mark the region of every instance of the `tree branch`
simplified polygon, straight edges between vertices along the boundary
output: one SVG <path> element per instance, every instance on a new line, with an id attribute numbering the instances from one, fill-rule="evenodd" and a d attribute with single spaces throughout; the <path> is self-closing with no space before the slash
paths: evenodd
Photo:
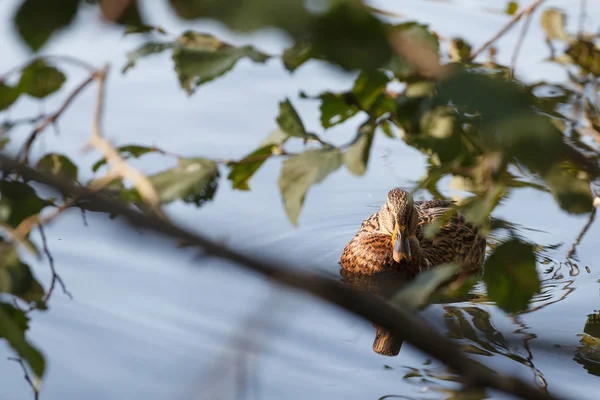
<path id="1" fill-rule="evenodd" d="M 52 123 L 55 123 L 72 102 L 83 90 L 87 86 L 94 80 L 94 72 L 88 78 L 75 88 L 62 104 L 57 111 L 50 115 L 49 115 L 40 122 L 29 136 L 20 151 L 21 158 L 26 164 L 28 161 L 29 153 L 34 142 L 38 136 L 46 127 Z"/>
<path id="2" fill-rule="evenodd" d="M 546 0 L 536 0 L 533 4 L 519 12 L 515 14 L 511 20 L 495 35 L 481 46 L 479 49 L 472 53 L 468 60 L 469 61 L 473 60 L 492 44 L 500 38 L 507 32 L 525 15 L 529 15 Z"/>
<path id="3" fill-rule="evenodd" d="M 39 232 L 42 239 L 43 249 L 48 259 L 51 271 L 51 280 L 49 288 L 46 294 L 43 299 L 44 302 L 47 302 L 51 296 L 55 287 L 55 284 L 58 282 L 62 289 L 63 293 L 73 300 L 72 294 L 68 291 L 64 282 L 62 278 L 56 271 L 54 263 L 54 259 L 49 250 L 45 233 L 42 223 L 38 227 Z"/>
<path id="4" fill-rule="evenodd" d="M 92 134 L 90 140 L 90 144 L 98 150 L 104 157 L 112 168 L 113 172 L 117 173 L 132 183 L 137 190 L 144 201 L 148 203 L 155 213 L 165 220 L 166 216 L 162 211 L 160 207 L 159 197 L 154 187 L 145 175 L 125 162 L 116 149 L 103 137 L 101 127 L 103 111 L 105 82 L 108 69 L 107 64 L 94 74 L 94 78 L 98 81 L 98 89 L 96 109 L 92 126 Z"/>
<path id="5" fill-rule="evenodd" d="M 20 358 L 12 357 L 8 357 L 8 360 L 17 362 L 21 367 L 24 374 L 24 377 L 28 384 L 29 384 L 33 391 L 34 396 L 34 400 L 38 400 L 39 398 L 39 390 L 38 386 L 34 384 L 33 380 L 32 380 L 23 360 Z"/>
<path id="6" fill-rule="evenodd" d="M 24 178 L 49 186 L 63 193 L 84 197 L 96 207 L 122 216 L 128 223 L 139 228 L 145 228 L 174 239 L 178 239 L 201 248 L 207 253 L 227 260 L 290 288 L 302 291 L 324 300 L 358 316 L 384 327 L 421 350 L 446 364 L 462 376 L 466 387 L 487 387 L 496 389 L 505 393 L 532 400 L 549 400 L 558 398 L 541 391 L 521 379 L 496 373 L 484 365 L 465 356 L 456 344 L 442 336 L 423 319 L 407 310 L 384 301 L 372 295 L 355 292 L 338 282 L 328 278 L 288 268 L 281 268 L 280 263 L 266 258 L 258 259 L 231 250 L 200 235 L 192 233 L 150 214 L 143 214 L 101 194 L 71 184 L 56 177 L 36 170 L 4 155 L 0 155 L 0 170 L 16 172 Z"/>
<path id="7" fill-rule="evenodd" d="M 517 60 L 523 43 L 530 25 L 533 13 L 529 12 L 524 23 L 523 24 L 518 41 L 514 49 L 513 54 L 511 61 L 511 74 L 513 78 L 515 75 Z"/>

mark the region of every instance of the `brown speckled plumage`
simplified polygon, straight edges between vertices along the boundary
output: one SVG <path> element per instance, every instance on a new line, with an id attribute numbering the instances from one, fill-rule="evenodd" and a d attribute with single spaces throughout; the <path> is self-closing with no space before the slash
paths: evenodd
<path id="1" fill-rule="evenodd" d="M 342 281 L 356 290 L 369 292 L 387 298 L 396 290 L 392 289 L 424 270 L 448 262 L 455 261 L 462 265 L 464 270 L 474 270 L 481 267 L 485 255 L 486 241 L 476 226 L 466 221 L 463 215 L 457 212 L 443 224 L 434 238 L 425 238 L 424 231 L 426 225 L 446 216 L 454 202 L 443 200 L 414 201 L 409 193 L 397 187 L 389 192 L 386 202 L 377 213 L 373 214 L 363 222 L 358 232 L 346 246 L 340 259 Z M 392 336 L 386 329 L 374 324 L 377 331 L 372 350 L 383 355 L 394 356 L 399 353 L 403 341 Z M 396 226 L 402 227 L 408 243 L 410 259 L 401 263 L 394 260 L 392 235 Z"/>
<path id="2" fill-rule="evenodd" d="M 363 222 L 359 230 L 345 248 L 340 259 L 340 265 L 345 269 L 354 273 L 371 274 L 392 270 L 404 270 L 413 275 L 431 267 L 447 262 L 456 261 L 466 269 L 475 269 L 480 267 L 484 260 L 486 242 L 484 237 L 480 235 L 477 227 L 466 221 L 463 215 L 457 212 L 445 223 L 434 238 L 425 238 L 424 229 L 426 225 L 439 219 L 446 215 L 453 203 L 445 200 L 414 201 L 409 193 L 397 187 L 389 192 L 386 202 L 377 213 L 373 214 Z M 395 261 L 392 256 L 392 234 L 395 224 L 405 228 L 411 259 L 403 264 Z"/>

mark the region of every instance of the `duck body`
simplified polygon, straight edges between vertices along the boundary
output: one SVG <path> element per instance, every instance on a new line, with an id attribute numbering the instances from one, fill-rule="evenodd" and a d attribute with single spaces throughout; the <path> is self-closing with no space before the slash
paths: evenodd
<path id="1" fill-rule="evenodd" d="M 424 237 L 425 226 L 447 217 L 454 203 L 450 201 L 442 200 L 414 201 L 409 193 L 399 188 L 391 190 L 385 203 L 378 212 L 372 215 L 365 220 L 356 234 L 345 247 L 339 261 L 342 268 L 349 272 L 369 275 L 387 271 L 402 271 L 409 276 L 413 276 L 424 270 L 448 262 L 458 262 L 464 269 L 471 270 L 481 267 L 485 255 L 486 241 L 476 226 L 468 222 L 462 214 L 455 212 L 441 227 L 434 237 Z"/>

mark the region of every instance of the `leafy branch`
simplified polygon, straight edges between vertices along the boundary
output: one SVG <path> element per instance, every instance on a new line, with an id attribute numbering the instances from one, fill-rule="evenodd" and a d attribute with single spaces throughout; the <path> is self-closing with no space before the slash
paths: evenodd
<path id="1" fill-rule="evenodd" d="M 208 255 L 220 257 L 268 278 L 282 285 L 305 292 L 335 305 L 385 328 L 412 344 L 417 348 L 447 364 L 463 377 L 463 383 L 468 387 L 489 387 L 527 399 L 557 399 L 552 395 L 545 393 L 517 378 L 494 373 L 481 364 L 465 356 L 456 345 L 439 335 L 434 328 L 429 326 L 425 321 L 398 305 L 394 306 L 376 297 L 367 294 L 357 293 L 335 281 L 320 276 L 280 267 L 279 262 L 253 258 L 229 249 L 198 234 L 194 234 L 153 215 L 140 213 L 104 195 L 81 187 L 77 187 L 54 176 L 37 171 L 4 155 L 0 155 L 0 168 L 7 172 L 13 171 L 27 179 L 38 182 L 70 195 L 84 197 L 97 207 L 120 215 L 133 226 L 147 229 L 201 248 Z"/>

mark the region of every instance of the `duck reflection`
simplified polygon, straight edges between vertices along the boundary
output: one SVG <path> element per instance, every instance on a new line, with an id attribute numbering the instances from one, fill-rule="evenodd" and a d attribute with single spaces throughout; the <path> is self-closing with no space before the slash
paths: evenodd
<path id="1" fill-rule="evenodd" d="M 377 296 L 387 301 L 391 299 L 399 291 L 407 287 L 416 278 L 409 271 L 399 270 L 387 271 L 369 275 L 351 272 L 341 267 L 339 272 L 342 282 L 352 290 Z M 375 338 L 372 346 L 374 351 L 382 355 L 391 356 L 395 356 L 399 354 L 403 341 L 402 339 L 392 335 L 388 330 L 376 324 L 373 324 L 376 330 Z M 447 293 L 439 293 L 440 295 L 434 303 L 438 304 L 468 301 L 476 302 L 481 300 L 482 296 L 477 293 L 462 293 L 451 295 Z M 469 271 L 463 271 L 447 282 L 442 286 L 446 286 L 453 282 L 458 282 L 470 277 L 478 276 L 482 271 L 471 270 Z"/>
<path id="2" fill-rule="evenodd" d="M 388 301 L 398 291 L 405 287 L 410 282 L 411 277 L 406 271 L 400 270 L 388 271 L 370 275 L 366 275 L 359 273 L 353 273 L 341 267 L 339 274 L 343 283 L 353 290 L 378 296 Z M 393 336 L 388 330 L 376 324 L 373 324 L 376 330 L 376 334 L 373 344 L 373 350 L 377 353 L 388 356 L 394 356 L 398 355 L 402 345 L 403 340 Z"/>

